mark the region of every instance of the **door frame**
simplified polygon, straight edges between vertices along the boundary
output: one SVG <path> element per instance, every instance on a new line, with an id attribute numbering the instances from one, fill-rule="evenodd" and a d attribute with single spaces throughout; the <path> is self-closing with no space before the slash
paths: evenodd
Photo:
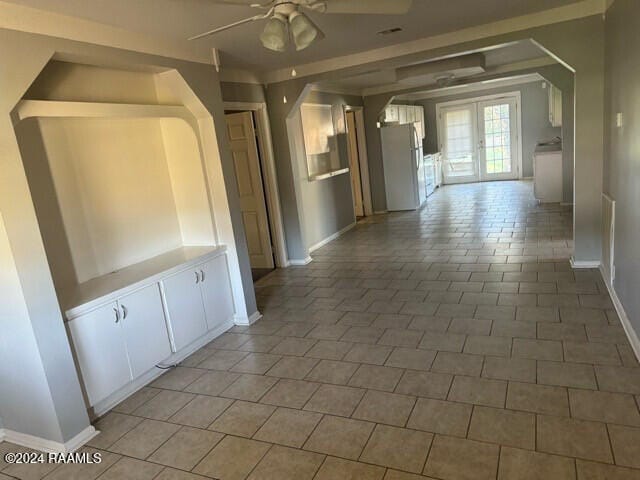
<path id="1" fill-rule="evenodd" d="M 516 152 L 517 160 L 516 158 L 517 172 L 516 179 L 523 179 L 522 158 L 523 158 L 522 147 L 522 120 L 521 91 L 513 91 L 497 94 L 487 95 L 437 103 L 436 108 L 437 140 L 440 152 L 442 151 L 443 141 L 442 132 L 444 132 L 440 109 L 446 107 L 470 103 L 479 103 L 485 101 L 504 99 L 515 99 L 516 103 Z"/>
<path id="2" fill-rule="evenodd" d="M 364 114 L 364 106 L 358 106 L 344 105 L 343 108 L 345 116 L 345 130 L 346 128 L 346 112 L 351 111 L 355 112 L 356 133 L 358 152 L 358 159 L 360 170 L 360 176 L 362 189 L 363 201 L 364 215 L 369 216 L 373 215 L 372 197 L 371 190 L 366 141 Z"/>
<path id="3" fill-rule="evenodd" d="M 264 180 L 265 200 L 268 213 L 270 233 L 272 237 L 275 267 L 284 268 L 288 266 L 288 260 L 279 192 L 277 182 L 275 162 L 268 112 L 266 103 L 242 102 L 224 102 L 224 111 L 251 111 L 255 113 L 256 130 L 258 141 L 260 166 Z"/>

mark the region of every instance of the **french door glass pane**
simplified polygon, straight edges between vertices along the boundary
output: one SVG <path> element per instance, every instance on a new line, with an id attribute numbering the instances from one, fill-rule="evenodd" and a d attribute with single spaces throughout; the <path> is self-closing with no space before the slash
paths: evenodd
<path id="1" fill-rule="evenodd" d="M 510 173 L 512 168 L 511 147 L 511 137 L 510 114 L 509 103 L 496 105 L 485 106 L 483 110 L 484 120 L 484 134 L 486 170 L 486 174 L 493 174 Z"/>
<path id="2" fill-rule="evenodd" d="M 473 175 L 475 171 L 474 167 L 473 142 L 473 127 L 472 112 L 469 108 L 460 110 L 448 111 L 445 113 L 446 133 L 446 166 L 447 170 L 446 175 L 449 177 Z"/>

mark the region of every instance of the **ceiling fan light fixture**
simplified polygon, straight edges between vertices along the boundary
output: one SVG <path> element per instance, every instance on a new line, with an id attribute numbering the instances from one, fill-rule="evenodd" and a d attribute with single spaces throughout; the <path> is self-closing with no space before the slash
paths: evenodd
<path id="1" fill-rule="evenodd" d="M 262 33 L 260 36 L 260 40 L 265 48 L 276 51 L 281 52 L 285 51 L 289 39 L 287 19 L 285 16 L 275 12 L 268 20 Z"/>
<path id="2" fill-rule="evenodd" d="M 296 10 L 289 15 L 289 23 L 295 46 L 298 51 L 307 48 L 318 36 L 318 30 L 306 15 Z"/>

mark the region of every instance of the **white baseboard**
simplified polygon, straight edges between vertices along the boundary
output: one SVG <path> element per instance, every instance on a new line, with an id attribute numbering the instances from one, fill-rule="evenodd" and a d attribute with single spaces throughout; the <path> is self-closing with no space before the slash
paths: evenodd
<path id="1" fill-rule="evenodd" d="M 573 256 L 570 259 L 570 264 L 573 269 L 591 269 L 600 268 L 602 262 L 598 261 L 576 261 Z"/>
<path id="2" fill-rule="evenodd" d="M 309 256 L 304 259 L 289 259 L 288 262 L 288 266 L 303 266 L 308 264 L 312 262 L 312 258 Z"/>
<path id="3" fill-rule="evenodd" d="M 241 325 L 246 326 L 254 324 L 256 322 L 262 318 L 262 314 L 258 311 L 257 311 L 248 317 L 234 315 L 234 321 L 235 325 Z"/>
<path id="4" fill-rule="evenodd" d="M 90 425 L 70 440 L 64 443 L 48 440 L 43 438 L 14 431 L 7 429 L 0 430 L 0 441 L 6 441 L 20 446 L 45 452 L 58 453 L 66 453 L 73 452 L 85 444 L 99 433 L 94 427 Z"/>
<path id="5" fill-rule="evenodd" d="M 159 368 L 153 368 L 147 372 L 123 387 L 89 409 L 89 414 L 92 420 L 103 415 L 127 398 L 166 372 L 167 370 Z M 162 362 L 163 366 L 169 366 L 177 364 L 234 326 L 234 322 L 232 318 L 209 332 L 178 352 L 175 353 Z"/>
<path id="6" fill-rule="evenodd" d="M 374 211 L 374 215 L 378 215 L 387 214 L 388 212 L 388 210 L 381 210 L 379 211 Z"/>
<path id="7" fill-rule="evenodd" d="M 637 359 L 640 361 L 640 339 L 633 328 L 621 302 L 613 286 L 606 277 L 601 265 L 600 270 L 601 275 L 609 293 L 616 311 L 632 348 Z"/>
<path id="8" fill-rule="evenodd" d="M 342 235 L 356 226 L 355 220 L 353 223 L 336 232 L 328 237 L 317 243 L 309 247 L 309 254 L 315 251 L 334 240 L 338 238 Z"/>

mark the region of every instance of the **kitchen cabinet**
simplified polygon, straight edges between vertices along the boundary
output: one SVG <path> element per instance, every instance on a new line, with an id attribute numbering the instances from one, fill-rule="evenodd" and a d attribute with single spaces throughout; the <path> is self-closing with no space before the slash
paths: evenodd
<path id="1" fill-rule="evenodd" d="M 562 155 L 562 151 L 555 151 L 553 152 L 536 152 L 534 156 L 534 196 L 540 203 L 548 203 L 561 202 L 563 199 L 563 194 Z"/>
<path id="2" fill-rule="evenodd" d="M 234 308 L 226 258 L 225 256 L 219 256 L 209 261 L 202 266 L 201 276 L 202 280 L 201 285 L 202 297 L 205 313 L 206 322 L 209 330 L 213 330 L 221 325 L 234 315 Z"/>
<path id="3" fill-rule="evenodd" d="M 159 288 L 157 284 L 147 287 L 125 296 L 118 300 L 121 318 L 121 326 L 123 330 L 131 369 L 132 379 L 137 378 L 171 355 L 171 347 Z"/>
<path id="4" fill-rule="evenodd" d="M 550 84 L 548 96 L 549 108 L 549 121 L 553 127 L 562 127 L 562 93 L 559 89 Z"/>
<path id="5" fill-rule="evenodd" d="M 67 327 L 88 401 L 96 416 L 104 413 L 129 395 L 155 378 L 162 371 L 155 368 L 157 364 L 178 362 L 228 328 L 232 326 L 234 312 L 233 295 L 224 246 L 181 247 L 180 248 L 77 286 L 74 291 L 67 292 L 68 307 L 65 311 Z"/>
<path id="6" fill-rule="evenodd" d="M 120 316 L 118 304 L 114 301 L 68 322 L 69 333 L 72 337 L 76 358 L 90 406 L 94 405 L 125 385 L 131 380 L 131 373 L 128 361 L 126 344 L 120 323 Z"/>
<path id="7" fill-rule="evenodd" d="M 94 405 L 121 388 L 171 355 L 171 351 L 160 294 L 156 284 L 137 291 L 73 319 L 68 324 L 85 389 L 90 404 Z"/>
<path id="8" fill-rule="evenodd" d="M 167 278 L 162 281 L 170 327 L 173 339 L 174 351 L 178 351 L 187 346 L 211 330 L 221 326 L 233 316 L 234 310 L 232 294 L 228 272 L 226 256 L 218 256 L 206 262 Z"/>
<path id="9" fill-rule="evenodd" d="M 207 330 L 207 324 L 202 299 L 199 265 L 162 280 L 163 291 L 167 309 L 167 313 L 172 334 L 174 351 L 178 351 L 205 334 Z"/>
<path id="10" fill-rule="evenodd" d="M 424 107 L 419 105 L 402 105 L 394 104 L 392 105 L 388 105 L 385 109 L 383 117 L 386 124 L 396 123 L 400 124 L 413 123 L 418 123 L 417 129 L 423 139 L 425 138 L 426 134 L 424 116 Z"/>

